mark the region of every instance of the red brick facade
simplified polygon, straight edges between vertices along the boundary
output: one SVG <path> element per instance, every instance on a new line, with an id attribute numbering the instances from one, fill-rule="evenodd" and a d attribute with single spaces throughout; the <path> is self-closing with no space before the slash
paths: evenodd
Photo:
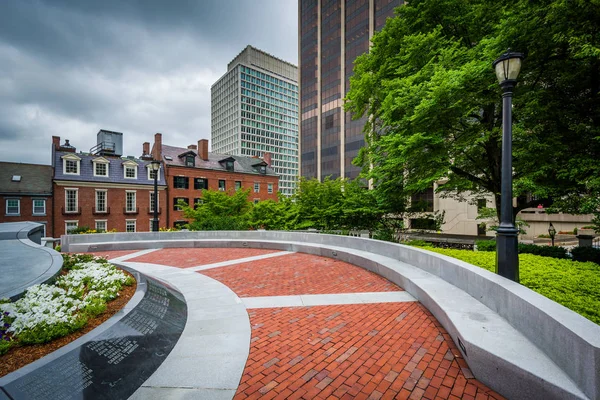
<path id="1" fill-rule="evenodd" d="M 0 195 L 0 223 L 4 223 L 28 221 L 40 223 L 45 225 L 45 236 L 52 236 L 53 222 L 53 215 L 52 196 L 34 195 L 36 196 L 22 195 Z M 19 200 L 19 213 L 15 215 L 7 213 L 7 200 Z M 39 200 L 43 200 L 45 205 L 45 213 L 34 213 L 33 204 L 34 199 Z"/>
<path id="2" fill-rule="evenodd" d="M 91 229 L 96 229 L 96 223 L 105 221 L 106 231 L 115 229 L 119 232 L 127 232 L 127 221 L 135 221 L 135 232 L 151 232 L 151 222 L 154 214 L 150 211 L 150 194 L 153 190 L 152 186 L 105 184 L 94 182 L 62 182 L 54 182 L 54 211 L 56 218 L 54 237 L 65 234 L 67 221 L 76 222 L 79 227 L 87 227 Z M 77 189 L 78 210 L 74 213 L 66 212 L 65 189 Z M 159 202 L 159 228 L 167 227 L 167 223 L 164 203 L 166 196 L 165 190 L 159 188 L 158 194 Z M 96 212 L 96 191 L 106 191 L 106 212 Z M 126 192 L 135 192 L 135 202 L 136 212 L 125 213 L 126 197 Z"/>
<path id="3" fill-rule="evenodd" d="M 270 175 L 259 175 L 231 172 L 210 170 L 191 167 L 177 166 L 171 166 L 167 165 L 167 179 L 169 203 L 169 221 L 171 227 L 178 221 L 184 221 L 183 212 L 174 210 L 178 198 L 184 198 L 188 199 L 189 204 L 193 204 L 195 199 L 202 197 L 202 189 L 194 189 L 194 178 L 202 178 L 208 180 L 208 189 L 213 190 L 219 190 L 219 180 L 225 180 L 225 191 L 229 193 L 235 193 L 236 181 L 241 183 L 241 189 L 245 190 L 250 189 L 250 194 L 248 198 L 251 201 L 259 201 L 271 199 L 277 202 L 278 182 L 278 177 Z M 188 189 L 174 188 L 174 176 L 188 177 Z M 255 184 L 258 184 L 258 192 L 253 191 Z M 269 193 L 269 184 L 272 185 L 272 193 Z"/>

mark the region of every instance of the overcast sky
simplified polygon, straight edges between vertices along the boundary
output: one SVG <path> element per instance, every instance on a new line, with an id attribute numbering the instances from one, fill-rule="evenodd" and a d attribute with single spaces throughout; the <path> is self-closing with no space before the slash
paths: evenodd
<path id="1" fill-rule="evenodd" d="M 227 64 L 249 44 L 287 61 L 297 64 L 297 0 L 0 0 L 0 161 L 50 164 L 51 137 L 55 135 L 67 140 L 80 151 L 87 151 L 96 144 L 96 134 L 101 128 L 124 133 L 124 155 L 141 156 L 143 141 L 153 142 L 153 133 L 162 132 L 164 144 L 184 147 L 203 138 L 210 139 L 210 86 L 226 72 Z"/>

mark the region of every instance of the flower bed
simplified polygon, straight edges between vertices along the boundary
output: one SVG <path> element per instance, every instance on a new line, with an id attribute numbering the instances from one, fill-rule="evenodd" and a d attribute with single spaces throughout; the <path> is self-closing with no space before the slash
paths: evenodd
<path id="1" fill-rule="evenodd" d="M 0 355 L 5 353 L 16 344 L 24 345 L 45 343 L 68 334 L 84 327 L 89 319 L 99 315 L 106 310 L 106 303 L 118 296 L 124 285 L 128 286 L 134 283 L 133 278 L 106 261 L 105 259 L 88 255 L 72 255 L 64 254 L 63 274 L 51 285 L 45 284 L 35 285 L 29 288 L 22 298 L 14 302 L 3 300 L 0 305 Z"/>

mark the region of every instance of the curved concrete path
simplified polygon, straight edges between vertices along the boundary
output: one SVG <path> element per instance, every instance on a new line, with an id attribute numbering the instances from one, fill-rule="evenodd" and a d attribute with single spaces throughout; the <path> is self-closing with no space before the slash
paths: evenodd
<path id="1" fill-rule="evenodd" d="M 167 399 L 322 398 L 352 399 L 356 398 L 497 399 L 503 398 L 476 380 L 448 334 L 429 312 L 408 293 L 380 276 L 338 260 L 307 254 L 284 251 L 253 249 L 204 249 L 186 248 L 96 253 L 112 257 L 113 262 L 122 264 L 172 284 L 185 296 L 188 308 L 188 323 L 174 350 L 156 372 L 132 397 L 136 399 Z"/>

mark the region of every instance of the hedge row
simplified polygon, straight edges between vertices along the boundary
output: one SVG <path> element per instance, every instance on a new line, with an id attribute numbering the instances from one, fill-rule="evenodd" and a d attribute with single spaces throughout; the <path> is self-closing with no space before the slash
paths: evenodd
<path id="1" fill-rule="evenodd" d="M 518 243 L 518 250 L 519 254 L 530 254 L 561 259 L 565 259 L 569 258 L 567 251 L 565 248 L 558 246 L 540 246 L 532 244 L 528 244 Z M 575 261 L 585 262 L 590 261 L 600 265 L 600 249 L 589 247 L 577 247 L 571 250 L 572 259 Z M 476 241 L 476 244 L 478 251 L 489 252 L 496 252 L 496 240 L 483 240 L 481 241 Z"/>
<path id="2" fill-rule="evenodd" d="M 557 259 L 528 254 L 519 254 L 519 263 L 520 283 L 527 287 L 576 312 L 594 322 L 600 325 L 600 266 L 591 262 L 579 262 L 566 259 Z M 495 254 L 491 252 L 477 252 L 466 250 L 445 249 L 429 247 L 426 249 L 432 251 L 462 260 L 493 272 L 495 271 Z"/>

